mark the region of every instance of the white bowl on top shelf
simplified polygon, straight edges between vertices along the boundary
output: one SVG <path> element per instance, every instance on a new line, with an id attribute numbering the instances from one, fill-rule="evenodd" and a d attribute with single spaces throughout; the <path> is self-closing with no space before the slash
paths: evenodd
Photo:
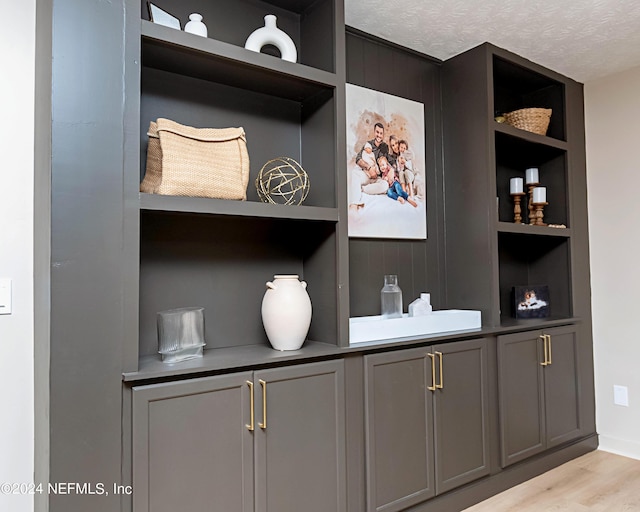
<path id="1" fill-rule="evenodd" d="M 411 317 L 405 314 L 400 318 L 384 319 L 380 316 L 354 317 L 350 318 L 350 344 L 364 343 L 372 341 L 387 340 L 391 341 L 396 338 L 401 338 L 424 335 L 430 335 L 439 333 L 477 329 L 481 328 L 481 312 L 476 310 L 460 310 L 453 309 L 435 311 L 428 315 Z"/>

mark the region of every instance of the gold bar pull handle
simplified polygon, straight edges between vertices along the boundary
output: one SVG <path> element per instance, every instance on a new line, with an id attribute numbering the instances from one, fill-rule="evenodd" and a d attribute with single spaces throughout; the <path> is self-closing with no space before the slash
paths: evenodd
<path id="1" fill-rule="evenodd" d="M 542 340 L 543 344 L 543 350 L 544 354 L 543 358 L 543 362 L 539 363 L 543 366 L 547 366 L 549 364 L 548 361 L 547 336 L 546 338 L 547 335 L 541 335 L 538 337 Z"/>
<path id="2" fill-rule="evenodd" d="M 264 380 L 260 379 L 259 382 L 262 388 L 262 420 L 264 420 L 258 424 L 261 429 L 267 429 L 267 415 L 266 392 L 266 384 L 267 384 Z"/>
<path id="3" fill-rule="evenodd" d="M 435 355 L 430 353 L 428 355 L 431 360 L 432 381 L 432 385 L 427 387 L 427 389 L 431 391 L 435 391 L 436 390 L 436 386 L 435 365 Z"/>
<path id="4" fill-rule="evenodd" d="M 439 367 L 440 375 L 439 382 L 440 383 L 435 386 L 437 389 L 443 389 L 443 354 L 437 351 L 434 353 L 438 356 L 439 360 Z"/>
<path id="5" fill-rule="evenodd" d="M 250 397 L 250 423 L 246 426 L 249 431 L 254 431 L 255 424 L 254 403 L 254 386 L 252 381 L 245 381 L 249 387 Z"/>
<path id="6" fill-rule="evenodd" d="M 548 360 L 547 358 L 547 362 L 550 366 L 552 363 L 552 358 L 551 339 L 551 335 L 545 335 L 547 339 L 547 343 L 548 347 L 547 352 Z"/>

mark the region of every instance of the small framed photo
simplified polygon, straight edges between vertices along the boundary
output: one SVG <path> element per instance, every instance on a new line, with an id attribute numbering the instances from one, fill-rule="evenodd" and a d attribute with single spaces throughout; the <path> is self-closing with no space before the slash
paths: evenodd
<path id="1" fill-rule="evenodd" d="M 549 289 L 547 285 L 532 285 L 528 286 L 516 286 L 513 288 L 514 308 L 515 317 L 519 319 L 542 318 L 546 318 L 550 316 L 550 308 Z"/>
<path id="2" fill-rule="evenodd" d="M 148 2 L 148 7 L 151 21 L 156 24 L 158 24 L 179 30 L 181 30 L 181 24 L 179 19 L 150 2 Z"/>

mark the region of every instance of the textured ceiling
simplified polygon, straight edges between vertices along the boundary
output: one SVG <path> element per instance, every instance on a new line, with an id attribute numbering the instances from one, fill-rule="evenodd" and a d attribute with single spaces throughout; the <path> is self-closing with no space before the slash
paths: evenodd
<path id="1" fill-rule="evenodd" d="M 640 65 L 640 0 L 382 0 L 345 0 L 345 15 L 347 25 L 439 59 L 444 60 L 487 41 L 515 53 L 583 83 Z"/>

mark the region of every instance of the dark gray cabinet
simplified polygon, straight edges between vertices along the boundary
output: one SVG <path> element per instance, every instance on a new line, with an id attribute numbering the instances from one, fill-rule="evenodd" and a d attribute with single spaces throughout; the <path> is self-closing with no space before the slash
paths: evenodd
<path id="1" fill-rule="evenodd" d="M 319 512 L 346 510 L 344 406 L 344 373 L 342 360 L 196 379 L 187 381 L 133 387 L 133 479 L 135 512 L 162 512 L 210 510 L 224 512 L 297 512 L 301 510 Z"/>
<path id="2" fill-rule="evenodd" d="M 436 493 L 440 494 L 489 474 L 490 469 L 489 424 L 488 353 L 487 340 L 473 340 L 434 346 L 432 351 L 437 358 L 438 383 L 434 396 L 434 425 L 436 468 Z"/>
<path id="3" fill-rule="evenodd" d="M 245 426 L 250 423 L 250 408 L 251 398 L 247 382 L 253 378 L 251 371 L 228 376 L 212 377 L 182 382 L 133 387 L 133 509 L 137 512 L 172 512 L 176 510 L 193 511 L 211 509 L 211 504 L 216 503 L 219 510 L 253 512 L 253 472 L 254 436 Z"/>
<path id="4" fill-rule="evenodd" d="M 399 511 L 483 476 L 489 474 L 487 352 L 487 340 L 474 340 L 365 356 L 365 405 L 367 511 Z"/>
<path id="5" fill-rule="evenodd" d="M 556 328 L 498 336 L 498 347 L 499 391 L 502 463 L 504 467 L 583 435 L 581 403 L 580 344 L 575 325 Z"/>
<path id="6" fill-rule="evenodd" d="M 339 360 L 283 368 L 255 371 L 255 379 L 260 389 L 259 394 L 266 398 L 266 406 L 263 400 L 257 399 L 257 423 L 255 432 L 256 498 L 256 512 L 324 512 L 329 511 L 346 512 L 345 451 L 345 410 L 343 361 Z M 264 410 L 266 410 L 266 429 L 259 425 L 265 421 Z"/>
<path id="7" fill-rule="evenodd" d="M 433 392 L 428 389 L 434 379 L 427 348 L 419 348 L 365 356 L 365 424 L 367 511 L 397 511 L 435 496 L 435 482 L 433 424 Z"/>

